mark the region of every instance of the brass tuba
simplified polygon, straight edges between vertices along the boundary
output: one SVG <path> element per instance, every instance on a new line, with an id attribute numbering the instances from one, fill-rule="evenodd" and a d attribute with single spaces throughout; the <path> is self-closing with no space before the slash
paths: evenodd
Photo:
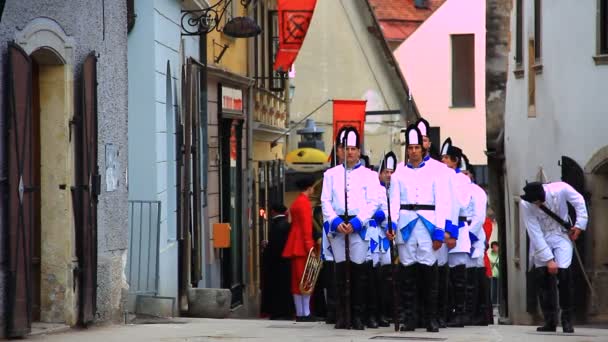
<path id="1" fill-rule="evenodd" d="M 316 282 L 321 270 L 323 263 L 320 257 L 317 256 L 314 251 L 315 247 L 312 247 L 309 252 L 306 263 L 304 271 L 302 277 L 300 281 L 299 288 L 302 294 L 309 294 L 313 292 Z"/>

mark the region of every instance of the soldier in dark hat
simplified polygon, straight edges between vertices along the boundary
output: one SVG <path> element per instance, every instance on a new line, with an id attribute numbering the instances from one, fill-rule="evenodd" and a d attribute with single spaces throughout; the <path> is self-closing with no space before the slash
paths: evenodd
<path id="1" fill-rule="evenodd" d="M 294 307 L 290 290 L 291 268 L 289 259 L 282 258 L 282 253 L 288 237 L 290 229 L 290 225 L 287 218 L 287 208 L 281 203 L 273 203 L 270 208 L 270 223 L 268 240 L 262 242 L 263 250 L 263 269 L 262 312 L 269 315 L 271 320 L 291 320 L 294 312 Z"/>
<path id="2" fill-rule="evenodd" d="M 428 167 L 423 159 L 425 154 L 421 132 L 414 124 L 406 129 L 406 149 L 409 163 L 399 168 L 392 176 L 390 194 L 391 212 L 398 220 L 397 229 L 395 239 L 398 249 L 401 266 L 399 274 L 401 307 L 405 322 L 402 331 L 410 331 L 415 330 L 417 324 L 415 316 L 415 309 L 417 300 L 421 300 L 425 308 L 425 320 L 427 332 L 439 332 L 438 317 L 438 275 L 436 251 L 441 248 L 444 240 L 446 219 L 449 215 L 449 196 L 448 182 L 443 172 L 438 168 Z M 423 277 L 426 287 L 422 298 L 416 298 L 417 279 Z"/>
<path id="3" fill-rule="evenodd" d="M 325 172 L 321 199 L 326 232 L 331 246 L 335 264 L 337 293 L 336 316 L 337 320 L 335 328 L 340 329 L 352 328 L 358 330 L 364 329 L 365 307 L 367 274 L 364 264 L 368 249 L 366 226 L 376 210 L 377 203 L 374 181 L 370 175 L 369 169 L 364 168 L 360 160 L 360 140 L 359 133 L 354 128 L 350 128 L 345 131 L 343 142 L 345 153 L 345 162 Z M 348 269 L 350 269 L 350 289 L 346 281 Z M 346 235 L 348 235 L 348 240 L 349 255 L 346 254 Z M 348 304 L 352 299 L 352 313 Z M 349 321 L 348 312 L 352 314 Z"/>
<path id="4" fill-rule="evenodd" d="M 536 268 L 537 283 L 539 284 L 539 298 L 544 318 L 544 325 L 537 328 L 537 331 L 556 331 L 557 321 L 557 296 L 556 281 L 558 282 L 562 329 L 564 333 L 573 333 L 572 316 L 574 310 L 573 275 L 571 267 L 573 251 L 573 241 L 576 241 L 582 231 L 586 229 L 588 218 L 584 197 L 568 184 L 563 182 L 557 182 L 545 184 L 538 182 L 527 183 L 523 189 L 525 194 L 521 196 L 520 210 L 530 241 L 530 247 L 533 252 L 533 261 Z M 576 222 L 570 224 L 568 212 L 568 203 L 572 205 L 576 213 Z"/>

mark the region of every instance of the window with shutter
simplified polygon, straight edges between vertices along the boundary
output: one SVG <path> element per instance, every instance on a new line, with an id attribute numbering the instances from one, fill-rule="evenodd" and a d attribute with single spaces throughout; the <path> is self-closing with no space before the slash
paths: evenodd
<path id="1" fill-rule="evenodd" d="M 474 34 L 460 34 L 451 36 L 452 46 L 452 107 L 475 107 L 475 70 L 474 47 Z"/>

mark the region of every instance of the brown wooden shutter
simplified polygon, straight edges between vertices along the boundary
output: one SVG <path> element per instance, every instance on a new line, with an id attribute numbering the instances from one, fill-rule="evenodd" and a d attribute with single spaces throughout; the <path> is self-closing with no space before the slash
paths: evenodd
<path id="1" fill-rule="evenodd" d="M 38 187 L 34 183 L 32 150 L 33 144 L 32 91 L 32 63 L 26 52 L 19 46 L 13 43 L 9 43 L 8 52 L 8 138 L 8 201 L 9 205 L 8 226 L 8 259 L 9 263 L 8 286 L 8 336 L 13 337 L 24 336 L 30 332 L 32 315 L 32 290 L 31 267 L 30 263 L 32 244 L 32 229 L 35 217 L 34 204 L 34 191 L 38 191 Z"/>
<path id="2" fill-rule="evenodd" d="M 127 29 L 129 33 L 133 28 L 135 24 L 136 16 L 135 12 L 134 11 L 134 0 L 127 0 Z"/>
<path id="3" fill-rule="evenodd" d="M 452 107 L 471 107 L 475 106 L 475 79 L 474 34 L 460 34 L 458 35 L 452 35 Z"/>
<path id="4" fill-rule="evenodd" d="M 97 266 L 97 205 L 100 188 L 100 180 L 98 162 L 98 151 L 97 146 L 98 138 L 97 115 L 97 78 L 96 71 L 97 58 L 93 52 L 85 60 L 82 68 L 81 81 L 81 106 L 75 117 L 76 131 L 76 138 L 75 142 L 76 150 L 76 184 L 72 189 L 76 231 L 76 250 L 79 268 L 78 276 L 79 300 L 79 314 L 78 318 L 79 324 L 85 325 L 94 322 L 96 310 Z"/>
<path id="5" fill-rule="evenodd" d="M 190 74 L 188 65 L 182 65 L 182 116 L 181 120 L 182 124 L 181 139 L 180 143 L 182 147 L 178 157 L 180 161 L 180 195 L 179 216 L 180 220 L 178 232 L 178 236 L 179 242 L 178 246 L 179 262 L 178 272 L 179 282 L 179 307 L 182 312 L 188 311 L 188 302 L 187 293 L 190 286 L 191 272 L 192 268 L 191 263 L 192 248 L 191 241 L 192 214 L 191 195 L 191 165 L 192 133 L 191 127 L 192 121 L 190 107 L 191 98 L 192 94 L 189 90 L 191 86 Z"/>

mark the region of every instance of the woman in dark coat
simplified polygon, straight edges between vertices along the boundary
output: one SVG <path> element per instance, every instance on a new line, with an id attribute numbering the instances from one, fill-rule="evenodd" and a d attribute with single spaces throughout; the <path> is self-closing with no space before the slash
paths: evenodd
<path id="1" fill-rule="evenodd" d="M 293 317 L 294 309 L 290 287 L 291 277 L 290 266 L 290 260 L 282 257 L 283 250 L 289 234 L 290 229 L 290 225 L 287 219 L 287 208 L 282 204 L 273 204 L 271 207 L 271 221 L 270 221 L 268 241 L 265 242 L 265 247 L 263 253 L 263 265 L 262 313 L 269 315 L 271 320 L 291 320 Z"/>

